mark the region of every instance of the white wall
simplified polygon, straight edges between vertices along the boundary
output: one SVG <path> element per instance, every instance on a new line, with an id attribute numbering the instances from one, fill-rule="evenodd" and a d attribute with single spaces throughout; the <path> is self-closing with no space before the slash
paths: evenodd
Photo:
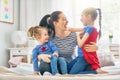
<path id="1" fill-rule="evenodd" d="M 49 0 L 20 0 L 20 30 L 27 30 L 29 27 L 39 25 L 39 23 L 42 17 L 47 14 L 50 14 L 51 12 L 50 13 L 51 7 L 50 8 L 51 3 L 50 2 L 52 1 Z"/>
<path id="2" fill-rule="evenodd" d="M 12 24 L 0 22 L 0 67 L 1 65 L 4 66 L 8 66 L 9 53 L 10 52 L 6 49 L 12 47 L 11 39 L 11 35 L 13 32 L 14 31 L 19 29 L 19 0 L 14 0 L 14 24 Z"/>
<path id="3" fill-rule="evenodd" d="M 99 8 L 98 7 L 102 9 L 102 34 L 101 41 L 98 42 L 102 42 L 99 44 L 105 45 L 103 46 L 108 47 L 109 45 L 109 40 L 108 36 L 111 30 L 113 33 L 113 43 L 117 44 L 119 43 L 120 45 L 120 32 L 119 34 L 120 28 L 120 23 L 117 21 L 120 21 L 120 11 L 119 6 L 120 8 L 119 0 L 91 0 L 93 1 L 89 0 L 83 0 L 85 1 L 81 0 L 25 0 L 28 2 L 26 10 L 28 11 L 27 16 L 28 18 L 26 24 L 27 26 L 25 27 L 24 25 L 23 29 L 25 28 L 29 29 L 27 28 L 32 27 L 29 25 L 38 25 L 41 18 L 42 17 L 46 14 L 50 13 L 56 10 L 59 10 L 64 12 L 68 20 L 69 21 L 68 26 L 73 27 L 77 27 L 82 26 L 82 24 L 80 20 L 81 12 L 84 8 L 89 7 L 95 7 Z M 94 25 L 98 28 L 99 28 L 98 23 L 98 18 L 96 21 L 96 25 Z M 30 9 L 30 10 L 27 9 L 31 8 Z M 22 21 L 24 20 L 23 18 Z M 24 1 L 26 1 L 24 0 L 22 0 Z M 31 14 L 28 14 L 29 13 Z M 104 43 L 105 42 L 107 43 Z"/>

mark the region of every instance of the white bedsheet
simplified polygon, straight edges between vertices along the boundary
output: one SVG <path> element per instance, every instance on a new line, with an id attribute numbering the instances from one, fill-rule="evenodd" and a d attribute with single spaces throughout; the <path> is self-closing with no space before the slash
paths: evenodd
<path id="1" fill-rule="evenodd" d="M 16 67 L 11 68 L 11 70 L 12 70 L 18 73 L 29 75 L 33 74 L 33 65 L 28 63 L 22 63 Z"/>
<path id="2" fill-rule="evenodd" d="M 19 73 L 15 71 L 14 73 L 14 71 L 9 69 L 10 68 L 0 67 L 0 80 L 120 80 L 120 67 L 118 66 L 110 66 L 108 67 L 107 67 L 102 68 L 109 71 L 113 71 L 112 74 L 86 74 L 72 75 L 67 75 L 53 76 L 39 76 L 27 75 L 21 74 L 26 71 L 24 71 L 24 70 Z"/>
<path id="3" fill-rule="evenodd" d="M 29 75 L 29 74 L 33 74 L 33 65 L 28 63 L 21 63 L 21 64 L 14 68 L 10 68 L 16 72 Z M 118 60 L 115 62 L 115 66 L 108 66 L 102 67 L 102 69 L 108 71 L 110 75 L 111 74 L 120 74 L 120 60 Z"/>

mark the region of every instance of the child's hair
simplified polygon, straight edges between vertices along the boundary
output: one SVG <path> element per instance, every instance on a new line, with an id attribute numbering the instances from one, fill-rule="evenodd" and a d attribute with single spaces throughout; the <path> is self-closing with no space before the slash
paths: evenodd
<path id="1" fill-rule="evenodd" d="M 99 13 L 99 28 L 100 26 L 99 31 L 99 39 L 101 36 L 101 9 L 97 8 L 89 7 L 91 8 L 86 8 L 85 11 L 84 9 L 82 13 L 85 15 L 91 15 L 93 20 L 96 20 L 98 14 L 97 13 L 97 9 Z"/>
<path id="2" fill-rule="evenodd" d="M 28 37 L 30 37 L 35 38 L 37 34 L 38 35 L 41 35 L 42 33 L 43 28 L 44 29 L 48 31 L 49 30 L 45 27 L 40 26 L 37 26 L 29 28 L 27 35 L 28 33 Z"/>

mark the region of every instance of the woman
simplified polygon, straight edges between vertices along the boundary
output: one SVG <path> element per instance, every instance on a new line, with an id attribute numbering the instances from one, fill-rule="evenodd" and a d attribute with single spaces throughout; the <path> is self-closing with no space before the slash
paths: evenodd
<path id="1" fill-rule="evenodd" d="M 52 13 L 50 17 L 49 24 L 54 28 L 53 31 L 53 37 L 51 37 L 51 40 L 55 43 L 59 50 L 59 56 L 64 57 L 66 60 L 68 64 L 68 73 L 71 69 L 71 68 L 73 65 L 74 59 L 73 62 L 72 59 L 71 55 L 72 56 L 73 55 L 75 47 L 76 47 L 77 43 L 77 36 L 75 32 L 66 31 L 67 27 L 67 24 L 68 22 L 64 14 L 60 11 L 56 11 Z M 43 55 L 39 55 L 38 58 L 40 61 L 41 59 L 45 62 L 46 62 L 48 63 L 44 63 L 40 64 L 39 68 L 42 75 L 45 71 L 51 72 L 49 62 L 50 62 L 49 57 L 46 53 L 46 55 L 41 54 Z M 97 45 L 96 47 L 95 43 L 90 43 L 93 45 L 87 45 L 86 43 L 85 47 L 86 51 L 88 51 L 92 52 L 97 50 Z M 69 61 L 72 61 L 72 62 L 71 62 Z"/>

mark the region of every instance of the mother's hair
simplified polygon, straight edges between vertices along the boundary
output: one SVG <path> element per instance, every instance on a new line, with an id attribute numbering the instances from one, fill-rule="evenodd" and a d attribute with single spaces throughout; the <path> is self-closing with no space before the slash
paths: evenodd
<path id="1" fill-rule="evenodd" d="M 64 12 L 61 11 L 55 11 L 52 13 L 51 14 L 50 18 L 49 23 L 52 28 L 53 34 L 53 38 L 55 36 L 55 32 L 54 23 L 55 20 L 57 22 L 59 18 L 59 15 Z"/>
<path id="2" fill-rule="evenodd" d="M 44 16 L 43 17 L 40 21 L 39 26 L 47 26 L 48 25 L 48 21 L 47 21 L 49 17 L 50 19 L 50 14 L 47 14 Z"/>
<path id="3" fill-rule="evenodd" d="M 49 21 L 48 18 L 49 20 L 51 15 L 50 14 L 46 14 L 45 17 L 44 15 L 40 21 L 39 26 L 44 27 L 46 27 L 48 29 L 48 33 L 50 36 L 52 32 L 53 34 L 53 28 L 52 30 L 53 27 L 49 25 Z"/>

